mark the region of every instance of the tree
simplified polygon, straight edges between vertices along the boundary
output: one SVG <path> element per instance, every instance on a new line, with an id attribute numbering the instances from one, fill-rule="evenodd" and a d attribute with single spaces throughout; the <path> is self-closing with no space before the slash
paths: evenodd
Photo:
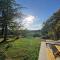
<path id="1" fill-rule="evenodd" d="M 55 40 L 58 40 L 60 37 L 60 10 L 59 10 L 53 14 L 45 23 L 42 29 L 42 31 L 43 35 L 45 33 L 45 37 L 47 35 L 51 38 Z M 44 32 L 44 33 L 43 33 L 43 32 Z"/>
<path id="2" fill-rule="evenodd" d="M 21 9 L 22 8 L 18 3 L 17 5 L 15 0 L 0 0 L 0 14 L 1 12 L 0 16 L 1 14 L 0 18 L 0 22 L 1 24 L 0 25 L 2 29 L 2 34 L 4 38 L 5 39 L 1 42 L 3 42 L 7 40 L 7 33 L 9 26 L 13 21 L 13 18 L 17 16 L 18 18 L 18 14 L 19 16 L 20 18 L 21 16 L 22 15 L 17 13 L 19 12 L 19 7 Z"/>

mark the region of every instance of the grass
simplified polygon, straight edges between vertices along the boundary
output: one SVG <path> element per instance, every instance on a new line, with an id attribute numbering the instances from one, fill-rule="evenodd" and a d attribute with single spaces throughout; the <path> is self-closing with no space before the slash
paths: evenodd
<path id="1" fill-rule="evenodd" d="M 35 38 L 23 38 L 19 39 L 11 43 L 10 42 L 11 46 L 8 48 L 9 49 L 4 52 L 4 53 L 6 57 L 6 60 L 38 60 L 38 56 L 40 47 L 40 40 Z"/>

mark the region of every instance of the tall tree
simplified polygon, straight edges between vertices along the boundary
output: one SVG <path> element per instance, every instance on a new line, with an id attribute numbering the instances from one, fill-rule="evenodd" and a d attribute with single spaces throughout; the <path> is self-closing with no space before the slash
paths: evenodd
<path id="1" fill-rule="evenodd" d="M 46 32 L 48 33 L 45 33 L 45 37 L 46 35 L 46 34 L 51 38 L 55 39 L 53 40 L 58 40 L 60 37 L 60 9 L 52 15 L 46 22 L 44 25 L 44 27 L 42 29 L 43 33 L 45 31 Z"/>
<path id="2" fill-rule="evenodd" d="M 13 22 L 13 18 L 19 15 L 21 18 L 21 14 L 18 14 L 19 11 L 20 13 L 19 8 L 21 9 L 22 8 L 18 3 L 17 5 L 15 0 L 0 0 L 0 12 L 1 12 L 0 16 L 1 14 L 0 18 L 0 22 L 1 24 L 0 25 L 2 29 L 2 34 L 4 38 L 3 42 L 6 41 L 7 37 L 7 33 L 9 25 Z"/>

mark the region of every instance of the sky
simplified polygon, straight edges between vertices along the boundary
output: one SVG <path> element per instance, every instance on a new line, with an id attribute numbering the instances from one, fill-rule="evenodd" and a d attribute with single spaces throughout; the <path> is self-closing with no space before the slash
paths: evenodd
<path id="1" fill-rule="evenodd" d="M 22 5 L 24 7 L 26 7 L 22 9 L 22 12 L 26 15 L 28 16 L 26 17 L 25 18 L 23 21 L 25 27 L 30 30 L 37 30 L 42 28 L 43 26 L 43 22 L 44 22 L 55 12 L 60 8 L 60 0 L 16 0 L 17 2 L 18 3 Z"/>

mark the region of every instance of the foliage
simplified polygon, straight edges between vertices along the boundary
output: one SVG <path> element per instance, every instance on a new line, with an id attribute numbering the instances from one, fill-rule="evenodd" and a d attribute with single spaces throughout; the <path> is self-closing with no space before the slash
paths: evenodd
<path id="1" fill-rule="evenodd" d="M 7 35 L 8 32 L 7 32 L 10 26 L 9 25 L 15 20 L 12 18 L 17 17 L 21 17 L 21 12 L 19 12 L 19 7 L 21 11 L 21 7 L 22 8 L 18 3 L 17 5 L 15 0 L 0 0 L 0 27 L 2 30 L 2 36 L 4 37 L 4 41 L 6 41 Z"/>
<path id="2" fill-rule="evenodd" d="M 49 38 L 51 38 L 55 40 L 58 40 L 60 37 L 60 10 L 59 10 L 53 14 L 45 23 L 41 31 L 43 32 L 41 33 L 45 36 L 49 36 Z"/>
<path id="3" fill-rule="evenodd" d="M 37 60 L 38 59 L 38 55 L 40 47 L 40 40 L 38 39 L 32 38 L 28 39 L 30 38 L 20 38 L 22 39 L 14 40 L 16 41 L 9 43 L 11 44 L 11 48 L 10 46 L 7 50 L 3 50 L 5 46 L 6 48 L 6 44 L 4 44 L 4 45 L 0 47 L 1 48 L 4 52 L 5 55 L 7 60 Z"/>

